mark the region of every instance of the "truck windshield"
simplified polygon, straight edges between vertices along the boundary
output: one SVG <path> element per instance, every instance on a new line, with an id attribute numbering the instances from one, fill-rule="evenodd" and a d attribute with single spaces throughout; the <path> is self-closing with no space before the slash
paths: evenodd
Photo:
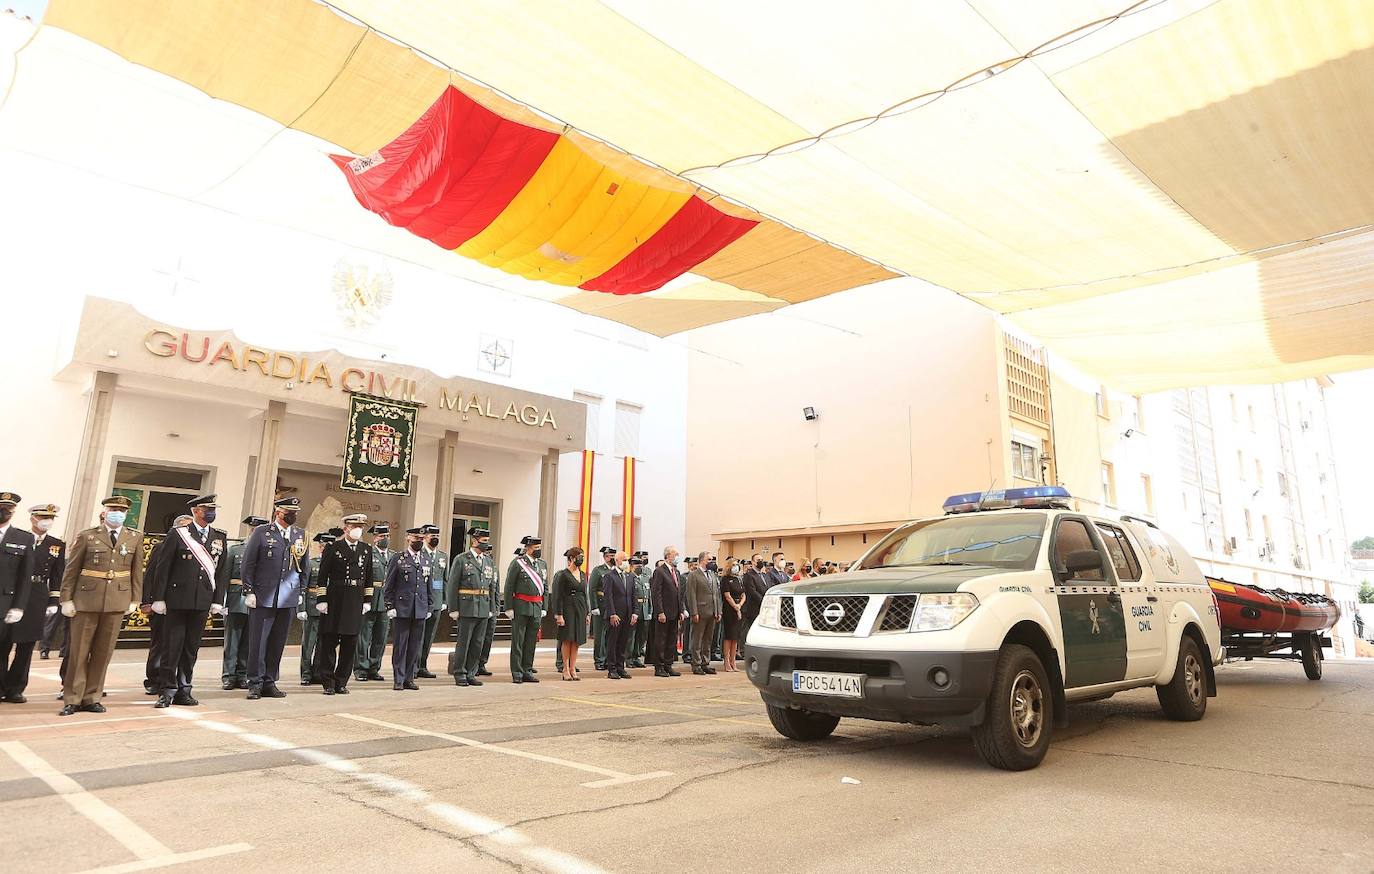
<path id="1" fill-rule="evenodd" d="M 862 561 L 862 568 L 972 565 L 1029 571 L 1034 567 L 1045 530 L 1046 518 L 1044 513 L 1021 512 L 1012 514 L 983 514 L 975 513 L 923 520 L 895 530 Z"/>

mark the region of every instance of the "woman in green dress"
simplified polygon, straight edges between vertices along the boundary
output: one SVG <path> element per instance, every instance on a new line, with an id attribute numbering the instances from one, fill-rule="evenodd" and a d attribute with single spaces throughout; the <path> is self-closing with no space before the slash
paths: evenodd
<path id="1" fill-rule="evenodd" d="M 551 607 L 557 627 L 557 635 L 562 654 L 565 681 L 576 681 L 581 679 L 577 675 L 576 659 L 579 646 L 586 643 L 590 618 L 587 597 L 587 582 L 582 570 L 584 554 L 580 547 L 574 546 L 564 553 L 568 566 L 555 574 L 551 584 Z"/>

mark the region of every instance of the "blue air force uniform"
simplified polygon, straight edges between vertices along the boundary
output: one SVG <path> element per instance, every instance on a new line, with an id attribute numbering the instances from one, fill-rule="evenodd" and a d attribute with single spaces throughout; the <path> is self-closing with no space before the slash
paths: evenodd
<path id="1" fill-rule="evenodd" d="M 280 675 L 280 663 L 288 632 L 299 602 L 305 576 L 304 558 L 307 550 L 305 532 L 294 523 L 300 505 L 299 498 L 284 498 L 273 503 L 276 509 L 285 513 L 285 527 L 278 520 L 257 528 L 250 536 L 245 546 L 242 570 L 246 597 L 249 601 L 249 699 L 286 696 L 276 685 Z"/>
<path id="2" fill-rule="evenodd" d="M 429 560 L 422 549 L 408 550 L 394 557 L 388 569 L 383 589 L 383 600 L 387 614 L 393 621 L 395 636 L 392 655 L 393 689 L 418 689 L 414 682 L 418 666 L 431 600 L 431 581 L 432 571 Z M 423 534 L 421 527 L 407 530 L 408 535 Z"/>

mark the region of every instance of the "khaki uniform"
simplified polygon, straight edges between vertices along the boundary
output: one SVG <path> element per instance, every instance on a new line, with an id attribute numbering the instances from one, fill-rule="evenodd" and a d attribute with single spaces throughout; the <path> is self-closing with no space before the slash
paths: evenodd
<path id="1" fill-rule="evenodd" d="M 126 527 L 121 529 L 115 544 L 111 545 L 108 529 L 102 525 L 81 531 L 70 543 L 59 602 L 74 602 L 76 613 L 70 623 L 68 670 L 64 682 L 64 703 L 70 705 L 89 705 L 99 702 L 103 692 L 106 672 L 114 651 L 122 620 L 130 605 L 140 603 L 143 585 L 143 533 Z"/>

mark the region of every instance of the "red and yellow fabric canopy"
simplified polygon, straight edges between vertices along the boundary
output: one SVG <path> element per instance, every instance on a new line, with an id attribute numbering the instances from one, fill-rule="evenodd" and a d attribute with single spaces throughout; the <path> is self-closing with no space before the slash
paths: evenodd
<path id="1" fill-rule="evenodd" d="M 451 86 L 411 127 L 372 155 L 362 158 L 333 155 L 359 202 L 390 223 L 482 263 L 525 278 L 615 294 L 637 294 L 657 289 L 713 256 L 755 227 L 759 221 L 725 214 L 693 195 L 640 182 L 592 157 L 569 138 L 503 118 Z"/>

